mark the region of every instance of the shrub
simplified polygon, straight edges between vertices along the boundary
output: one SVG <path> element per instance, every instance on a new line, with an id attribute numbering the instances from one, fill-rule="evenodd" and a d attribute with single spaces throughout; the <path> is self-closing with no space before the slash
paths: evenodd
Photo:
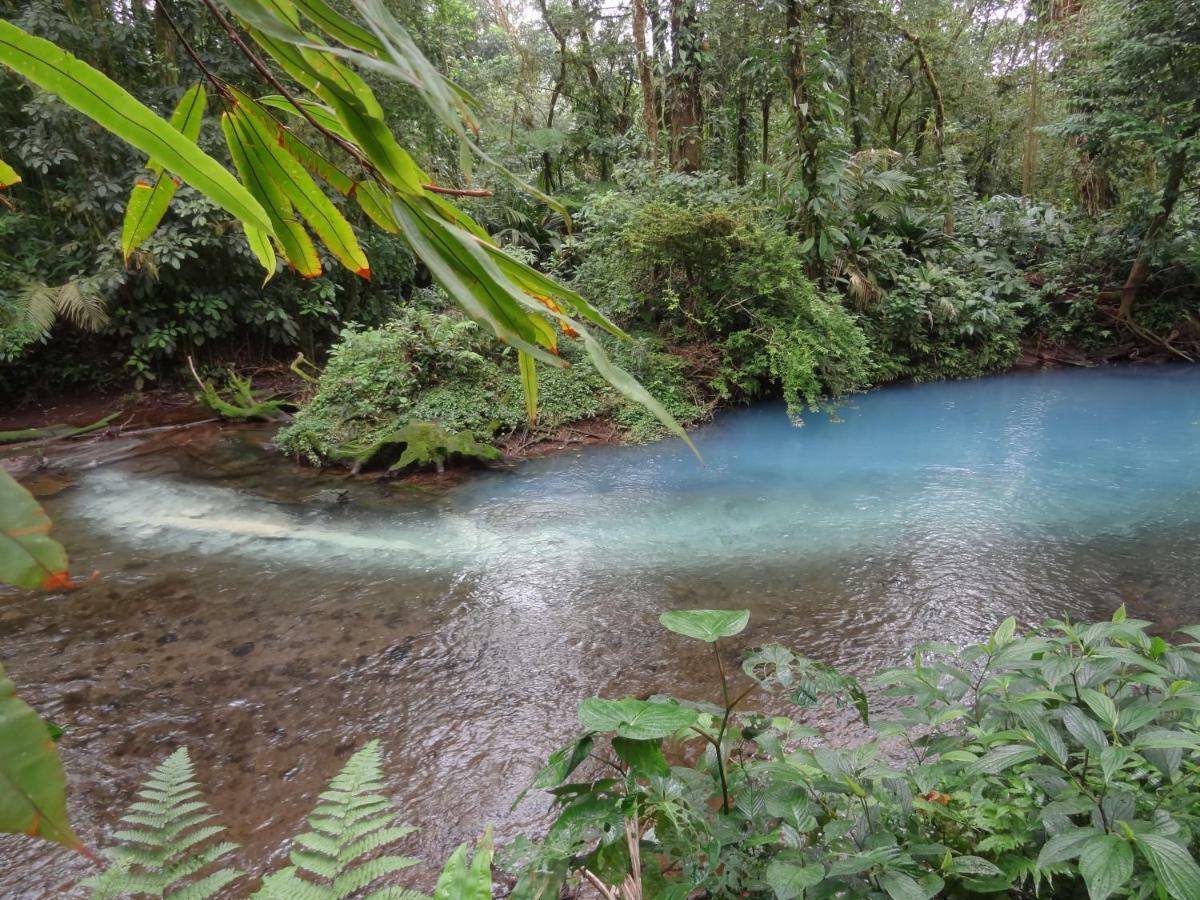
<path id="1" fill-rule="evenodd" d="M 879 304 L 867 316 L 867 329 L 883 381 L 905 378 L 920 380 L 969 377 L 1009 368 L 1019 356 L 1023 320 L 1018 313 L 1018 305 L 997 295 L 993 283 L 988 277 L 968 278 L 942 266 L 927 265 L 902 271 Z"/>
<path id="2" fill-rule="evenodd" d="M 627 326 L 652 329 L 676 341 L 716 346 L 720 359 L 706 389 L 733 403 L 773 393 L 783 394 L 793 414 L 824 405 L 824 399 L 863 389 L 873 383 L 869 349 L 855 318 L 835 300 L 821 294 L 807 276 L 797 242 L 774 212 L 712 179 L 683 180 L 672 176 L 661 179 L 655 191 L 610 192 L 592 201 L 581 214 L 589 230 L 568 262 L 575 262 L 575 285 Z"/>
<path id="3" fill-rule="evenodd" d="M 584 700 L 578 712 L 584 734 L 551 757 L 532 785 L 552 790 L 557 816 L 543 841 L 513 846 L 506 864 L 520 875 L 514 897 L 553 897 L 570 880 L 613 886 L 630 880 L 647 896 L 682 899 L 694 896 L 769 898 L 852 896 L 923 898 L 1005 893 L 1009 896 L 1155 896 L 1191 900 L 1200 895 L 1200 870 L 1194 861 L 1200 813 L 1200 626 L 1182 630 L 1191 641 L 1176 645 L 1148 633 L 1148 622 L 1128 620 L 1122 607 L 1110 621 L 1084 626 L 1054 620 L 1020 637 L 1010 618 L 983 644 L 962 648 L 929 643 L 916 648 L 910 665 L 885 670 L 875 682 L 899 707 L 873 727 L 879 736 L 847 748 L 830 747 L 820 732 L 785 715 L 739 712 L 741 701 L 755 689 L 767 693 L 776 711 L 829 701 L 854 706 L 866 727 L 870 711 L 858 682 L 776 645 L 750 650 L 742 657 L 745 690 L 726 676 L 718 643 L 745 628 L 748 612 L 703 610 L 663 614 L 662 624 L 671 631 L 709 644 L 722 672 L 718 704 L 671 699 Z M 605 767 L 594 777 L 581 777 L 593 756 Z"/>
<path id="4" fill-rule="evenodd" d="M 484 442 L 528 427 L 526 407 L 514 352 L 481 340 L 474 324 L 454 315 L 411 306 L 389 325 L 373 330 L 347 328 L 320 377 L 315 394 L 276 439 L 279 447 L 316 465 L 334 461 L 360 467 L 376 456 L 383 444 L 396 445 L 395 435 L 414 425 L 438 429 L 433 452 L 405 453 L 406 462 L 441 464 L 451 454 L 491 459 L 493 449 Z M 616 393 L 577 346 L 570 344 L 561 349 L 569 368 L 539 367 L 538 422 L 533 436 L 550 434 L 565 425 L 598 417 L 611 417 L 631 440 L 649 440 L 662 436 L 663 426 L 648 410 Z M 707 408 L 693 400 L 687 386 L 685 361 L 666 353 L 659 342 L 652 340 L 615 343 L 611 348 L 613 359 L 637 377 L 681 423 L 693 423 L 707 415 Z"/>

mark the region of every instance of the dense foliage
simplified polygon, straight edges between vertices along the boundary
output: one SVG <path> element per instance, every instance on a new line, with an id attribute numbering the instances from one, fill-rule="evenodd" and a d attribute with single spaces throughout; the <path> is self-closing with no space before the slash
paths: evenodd
<path id="1" fill-rule="evenodd" d="M 795 416 L 882 381 L 968 376 L 1009 367 L 1021 357 L 1077 361 L 1158 355 L 1193 358 L 1200 344 L 1195 285 L 1200 278 L 1200 213 L 1194 192 L 1200 160 L 1194 87 L 1200 73 L 1194 0 L 1075 3 L 929 0 L 732 4 L 724 0 L 642 0 L 613 12 L 587 0 L 483 3 L 390 4 L 418 48 L 475 97 L 481 150 L 565 203 L 573 221 L 485 166 L 475 173 L 482 195 L 461 200 L 478 221 L 518 256 L 572 281 L 583 296 L 638 336 L 642 350 L 614 350 L 681 421 L 697 421 L 719 404 L 780 395 Z M 321 360 L 348 326 L 344 345 L 329 356 L 332 374 L 282 442 L 288 452 L 316 461 L 355 451 L 410 422 L 428 422 L 487 441 L 523 428 L 517 355 L 464 332 L 447 360 L 414 376 L 404 338 L 438 274 L 416 260 L 403 236 L 371 228 L 362 209 L 335 197 L 370 259 L 370 283 L 332 264 L 311 280 L 282 275 L 259 287 L 258 261 L 224 211 L 186 184 L 172 192 L 164 224 L 123 260 L 122 213 L 146 160 L 105 131 L 13 75 L 0 73 L 5 162 L 21 180 L 6 189 L 0 212 L 0 387 L 15 396 L 76 385 L 113 386 L 179 374 L 188 354 L 207 365 L 295 356 Z M 274 90 L 199 0 L 121 6 L 7 1 L 3 14 L 100 68 L 165 115 L 187 96 L 199 61 L 225 79 Z M 388 79 L 376 65 L 361 71 L 391 126 L 433 181 L 460 178 L 456 141 L 420 91 Z M 610 419 L 638 439 L 660 432 L 585 363 L 579 372 L 542 372 L 540 434 L 580 419 Z M 343 397 L 346 360 L 365 353 L 397 371 L 372 373 L 355 397 Z M 223 159 L 228 153 L 210 124 L 199 131 L 201 147 Z M 480 359 L 456 370 L 460 351 Z M 390 340 L 399 355 L 380 358 Z"/>
<path id="2" fill-rule="evenodd" d="M 633 881 L 638 891 L 609 896 L 810 898 L 835 896 L 917 898 L 990 895 L 1063 897 L 1158 896 L 1187 900 L 1199 895 L 1200 759 L 1200 627 L 1183 629 L 1188 642 L 1172 645 L 1120 610 L 1111 621 L 1088 625 L 1052 621 L 1022 636 L 1010 618 L 983 644 L 962 648 L 931 643 L 915 648 L 911 664 L 882 671 L 873 681 L 885 699 L 872 711 L 857 682 L 775 644 L 746 651 L 740 659 L 745 688 L 722 668 L 719 643 L 744 629 L 748 613 L 706 610 L 666 613 L 661 620 L 669 630 L 713 646 L 722 699 L 714 704 L 656 696 L 646 700 L 585 700 L 578 710 L 584 734 L 549 760 L 532 787 L 551 789 L 557 817 L 544 840 L 517 843 L 508 853 L 509 865 L 521 875 L 514 897 L 553 897 L 568 880 L 615 886 Z M 851 706 L 878 736 L 853 746 L 834 746 L 803 720 L 805 709 Z M 767 694 L 768 711 L 751 713 L 737 708 L 755 689 Z"/>

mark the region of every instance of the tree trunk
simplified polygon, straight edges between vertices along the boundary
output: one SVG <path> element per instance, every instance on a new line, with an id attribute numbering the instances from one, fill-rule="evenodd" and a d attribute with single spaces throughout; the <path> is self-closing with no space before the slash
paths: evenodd
<path id="1" fill-rule="evenodd" d="M 687 173 L 699 171 L 701 161 L 703 113 L 701 89 L 701 71 L 699 55 L 702 48 L 696 4 L 696 0 L 671 0 L 672 62 L 670 77 L 670 162 L 675 170 Z"/>
<path id="2" fill-rule="evenodd" d="M 1022 195 L 1034 197 L 1038 136 L 1036 130 L 1039 118 L 1041 53 L 1041 17 L 1035 24 L 1034 51 L 1032 66 L 1029 107 L 1026 124 L 1025 146 L 1022 161 Z"/>
<path id="3" fill-rule="evenodd" d="M 1123 288 L 1118 318 L 1125 320 L 1130 318 L 1140 291 L 1149 275 L 1149 255 L 1164 231 L 1181 193 L 1188 156 L 1186 147 L 1176 151 L 1170 158 L 1167 178 L 1161 198 L 1160 210 L 1151 221 L 1142 240 L 1140 251 L 1131 268 Z M 1183 137 L 1189 139 L 1195 136 L 1195 130 Z"/>
<path id="4" fill-rule="evenodd" d="M 632 29 L 643 104 L 643 117 L 649 150 L 648 155 L 654 170 L 658 169 L 658 118 L 655 106 L 656 96 L 651 65 L 648 57 L 645 33 L 645 11 L 641 0 L 632 0 Z"/>
<path id="5" fill-rule="evenodd" d="M 902 36 L 913 45 L 921 71 L 925 78 L 933 101 L 933 109 L 934 127 L 933 136 L 937 160 L 940 164 L 944 159 L 945 109 L 941 88 L 919 38 L 907 29 L 902 29 Z"/>
<path id="6" fill-rule="evenodd" d="M 558 45 L 559 71 L 552 87 L 545 127 L 550 130 L 553 126 L 557 104 L 566 80 L 566 61 L 567 51 L 565 37 L 550 17 L 545 0 L 536 0 L 543 19 Z M 554 189 L 554 161 L 550 152 L 546 150 L 542 154 L 544 188 L 548 193 Z M 559 183 L 561 187 L 561 165 L 559 171 Z"/>
<path id="7" fill-rule="evenodd" d="M 816 192 L 818 169 L 818 139 L 807 89 L 807 62 L 803 43 L 802 0 L 787 0 L 785 20 L 786 36 L 788 47 L 787 72 L 795 137 L 801 162 L 801 180 L 810 198 Z"/>
<path id="8" fill-rule="evenodd" d="M 761 100 L 761 152 L 760 159 L 762 168 L 761 179 L 761 191 L 765 195 L 767 191 L 767 166 L 769 155 L 769 129 L 772 98 L 769 93 L 763 96 Z"/>
<path id="9" fill-rule="evenodd" d="M 739 186 L 743 186 L 747 178 L 750 122 L 747 106 L 748 100 L 746 88 L 742 85 L 739 89 L 735 99 L 735 148 L 734 173 L 735 183 Z"/>

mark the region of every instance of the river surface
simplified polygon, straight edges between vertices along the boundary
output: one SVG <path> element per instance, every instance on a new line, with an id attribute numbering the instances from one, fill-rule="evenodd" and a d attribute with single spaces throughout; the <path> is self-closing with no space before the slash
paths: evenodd
<path id="1" fill-rule="evenodd" d="M 377 736 L 387 753 L 388 788 L 406 820 L 422 828 L 403 850 L 434 861 L 493 822 L 502 840 L 545 822 L 546 798 L 536 795 L 509 809 L 543 757 L 573 736 L 576 703 L 590 694 L 635 695 L 666 688 L 694 698 L 714 696 L 710 656 L 656 626 L 661 611 L 683 607 L 750 608 L 751 625 L 730 650 L 776 639 L 859 675 L 898 660 L 918 641 L 980 639 L 1010 612 L 1023 621 L 1108 616 L 1120 603 L 1168 628 L 1200 617 L 1200 367 L 1029 372 L 962 382 L 884 388 L 852 399 L 832 419 L 814 414 L 796 428 L 776 404 L 727 413 L 696 433 L 703 466 L 676 440 L 649 446 L 570 451 L 440 488 L 357 481 L 294 467 L 267 451 L 262 429 L 201 432 L 170 449 L 100 465 L 77 464 L 70 485 L 45 501 L 78 572 L 101 573 L 87 588 L 65 595 L 0 594 L 0 657 L 25 696 L 45 715 L 72 726 L 61 744 L 78 832 L 87 844 L 102 848 L 139 780 L 172 749 L 187 745 L 247 869 L 277 863 L 322 786 L 357 746 Z M 25 838 L 0 838 L 0 897 L 58 896 L 88 869 L 84 861 Z"/>

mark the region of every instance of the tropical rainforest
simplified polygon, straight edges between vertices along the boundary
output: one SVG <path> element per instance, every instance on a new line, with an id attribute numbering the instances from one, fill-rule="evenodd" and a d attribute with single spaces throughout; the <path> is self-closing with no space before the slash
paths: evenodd
<path id="1" fill-rule="evenodd" d="M 273 465 L 348 484 L 464 463 L 481 468 L 579 444 L 680 440 L 702 458 L 691 429 L 740 406 L 778 402 L 791 425 L 835 421 L 852 399 L 882 385 L 969 379 L 1019 368 L 1194 362 L 1200 355 L 1200 2 L 1193 0 L 0 0 L 0 424 L 0 440 L 44 469 L 45 446 L 87 435 L 120 439 L 125 411 L 191 393 L 202 417 L 265 427 Z M 321 760 L 321 783 L 280 847 L 251 862 L 235 854 L 184 745 L 134 752 L 142 788 L 85 841 L 73 831 L 57 742 L 71 742 L 71 721 L 33 711 L 0 668 L 0 829 L 58 842 L 92 866 L 70 885 L 98 896 L 322 898 L 560 898 L 1084 897 L 1200 899 L 1200 628 L 1183 626 L 1175 636 L 1126 610 L 1128 591 L 1089 625 L 1055 614 L 1040 626 L 1009 617 L 957 639 L 924 643 L 904 662 L 848 672 L 774 643 L 741 644 L 748 609 L 668 609 L 655 618 L 668 636 L 712 668 L 715 685 L 669 684 L 637 698 L 582 700 L 576 736 L 535 772 L 529 790 L 549 791 L 552 816 L 527 834 L 473 837 L 413 880 L 414 857 L 388 854 L 415 830 L 398 822 L 373 732 Z M 0 582 L 23 591 L 87 592 L 34 493 L 0 469 Z M 67 397 L 96 412 L 88 421 L 28 416 Z M 230 513 L 215 528 L 281 540 L 286 529 L 250 528 Z M 160 528 L 217 516 L 212 508 L 154 520 Z M 831 741 L 819 715 L 850 723 Z M 259 652 L 251 639 L 230 645 L 237 660 Z M 307 541 L 333 540 L 297 518 Z"/>

